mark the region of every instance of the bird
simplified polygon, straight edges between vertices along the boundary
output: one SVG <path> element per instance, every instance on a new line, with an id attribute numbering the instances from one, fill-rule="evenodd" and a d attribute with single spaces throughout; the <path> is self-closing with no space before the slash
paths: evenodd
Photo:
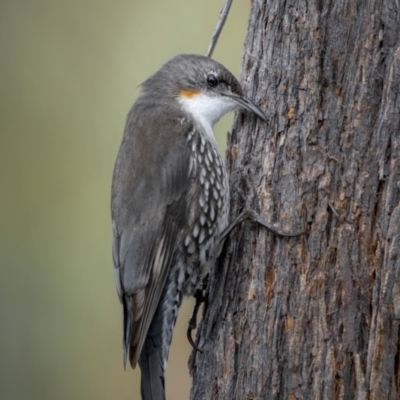
<path id="1" fill-rule="evenodd" d="M 183 297 L 193 295 L 200 286 L 222 249 L 221 232 L 228 226 L 229 208 L 229 189 L 227 172 L 213 133 L 213 126 L 225 113 L 241 109 L 246 110 L 267 122 L 265 114 L 256 104 L 245 97 L 239 81 L 222 64 L 208 57 L 192 54 L 181 54 L 170 59 L 141 85 L 141 93 L 127 115 L 123 136 L 115 164 L 112 182 L 111 207 L 113 238 L 112 249 L 115 283 L 123 311 L 123 353 L 125 369 L 128 358 L 132 369 L 139 365 L 141 372 L 141 395 L 143 400 L 165 400 L 164 374 L 176 320 Z"/>

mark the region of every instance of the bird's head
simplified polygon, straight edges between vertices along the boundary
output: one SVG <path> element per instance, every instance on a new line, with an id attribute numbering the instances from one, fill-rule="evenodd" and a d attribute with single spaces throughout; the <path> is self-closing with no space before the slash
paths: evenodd
<path id="1" fill-rule="evenodd" d="M 173 58 L 166 63 L 142 85 L 144 93 L 165 97 L 166 101 L 175 101 L 196 120 L 205 125 L 213 126 L 225 113 L 239 109 L 244 109 L 253 113 L 263 120 L 268 121 L 263 111 L 251 101 L 243 95 L 242 89 L 236 78 L 221 64 L 205 56 L 183 54 Z"/>

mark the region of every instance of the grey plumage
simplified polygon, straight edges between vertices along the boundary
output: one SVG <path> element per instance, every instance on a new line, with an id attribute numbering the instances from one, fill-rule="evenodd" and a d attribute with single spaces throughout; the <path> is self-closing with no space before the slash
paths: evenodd
<path id="1" fill-rule="evenodd" d="M 124 364 L 128 357 L 133 368 L 139 363 L 142 373 L 141 393 L 143 399 L 164 400 L 164 371 L 177 314 L 183 296 L 192 294 L 200 284 L 222 248 L 218 237 L 228 223 L 229 193 L 225 166 L 212 135 L 212 125 L 226 112 L 239 108 L 246 108 L 265 120 L 261 110 L 243 96 L 241 87 L 233 75 L 220 64 L 206 57 L 193 55 L 180 55 L 170 60 L 142 85 L 142 93 L 128 114 L 124 134 L 114 170 L 112 190 L 113 256 L 117 291 L 123 306 L 124 326 Z"/>

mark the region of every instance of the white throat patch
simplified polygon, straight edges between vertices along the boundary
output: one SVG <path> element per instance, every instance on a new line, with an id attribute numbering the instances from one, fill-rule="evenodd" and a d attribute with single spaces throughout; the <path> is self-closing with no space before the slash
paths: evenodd
<path id="1" fill-rule="evenodd" d="M 191 96 L 185 96 L 183 95 L 179 96 L 179 101 L 185 111 L 191 115 L 197 123 L 204 127 L 208 135 L 211 135 L 213 140 L 215 140 L 212 129 L 215 123 L 225 114 L 236 109 L 237 105 L 227 98 L 223 98 L 214 96 L 209 96 L 201 92 Z"/>

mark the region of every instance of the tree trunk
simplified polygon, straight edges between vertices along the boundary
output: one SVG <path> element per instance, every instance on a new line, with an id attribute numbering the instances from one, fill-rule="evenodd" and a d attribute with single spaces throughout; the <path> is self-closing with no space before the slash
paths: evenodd
<path id="1" fill-rule="evenodd" d="M 241 114 L 236 118 L 227 153 L 231 192 L 231 219 L 245 207 L 250 207 L 289 233 L 307 228 L 309 233 L 297 238 L 277 237 L 256 224 L 244 223 L 229 236 L 220 259 L 210 277 L 205 313 L 197 334 L 197 340 L 204 353 L 193 353 L 190 361 L 193 384 L 191 395 L 192 400 L 297 399 L 400 399 L 399 329 L 400 307 L 400 6 L 399 0 L 310 0 L 253 0 L 242 69 L 242 83 L 246 95 L 260 105 L 270 118 L 268 126 L 250 115 Z"/>

